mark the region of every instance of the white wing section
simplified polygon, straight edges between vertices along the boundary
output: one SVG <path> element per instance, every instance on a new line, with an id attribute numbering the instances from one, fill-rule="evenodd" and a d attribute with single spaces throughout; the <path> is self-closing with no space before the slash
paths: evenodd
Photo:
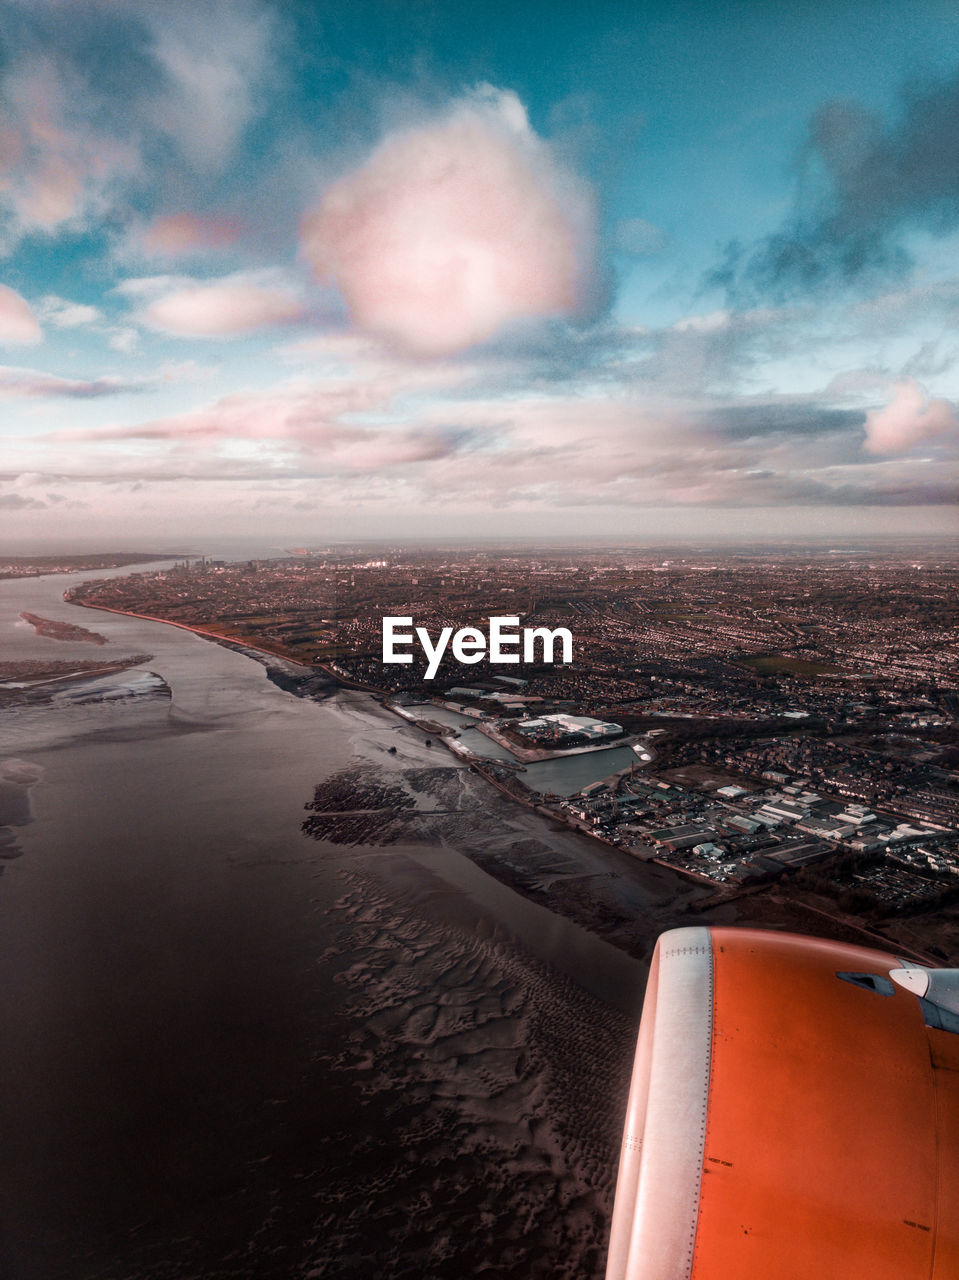
<path id="1" fill-rule="evenodd" d="M 606 1280 L 690 1280 L 699 1206 L 709 1088 L 713 1009 L 712 986 L 713 958 L 711 937 L 708 928 L 684 928 L 662 934 L 655 950 L 649 976 L 632 1078 L 611 1231 Z"/>
<path id="2" fill-rule="evenodd" d="M 889 977 L 902 987 L 952 1013 L 959 1014 L 959 969 L 930 969 L 914 964 L 908 967 L 890 970 Z"/>

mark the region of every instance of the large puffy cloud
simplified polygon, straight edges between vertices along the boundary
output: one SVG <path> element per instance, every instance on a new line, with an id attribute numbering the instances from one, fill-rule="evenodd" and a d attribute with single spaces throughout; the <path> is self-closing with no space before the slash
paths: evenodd
<path id="1" fill-rule="evenodd" d="M 507 321 L 527 317 L 584 314 L 596 301 L 594 207 L 588 186 L 563 166 L 530 127 L 523 106 L 514 94 L 485 87 L 458 102 L 433 123 L 389 134 L 366 162 L 329 187 L 318 210 L 304 221 L 304 250 L 321 278 L 337 283 L 356 325 L 396 341 L 414 352 L 432 354 L 459 350 L 488 338 Z"/>
<path id="2" fill-rule="evenodd" d="M 913 379 L 908 379 L 895 385 L 892 401 L 882 409 L 870 411 L 867 415 L 864 448 L 872 454 L 892 454 L 906 452 L 919 443 L 946 436 L 959 436 L 959 417 L 954 406 L 947 400 L 929 398 L 924 389 Z"/>
<path id="3" fill-rule="evenodd" d="M 34 343 L 42 338 L 40 327 L 29 305 L 18 293 L 6 286 L 0 284 L 0 343 Z"/>

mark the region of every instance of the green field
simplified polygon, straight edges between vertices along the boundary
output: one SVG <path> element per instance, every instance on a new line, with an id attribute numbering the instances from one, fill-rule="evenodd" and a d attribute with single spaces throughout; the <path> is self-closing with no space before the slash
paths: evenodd
<path id="1" fill-rule="evenodd" d="M 738 665 L 751 669 L 762 675 L 775 674 L 785 674 L 811 677 L 837 673 L 840 669 L 828 663 L 796 658 L 781 654 L 760 654 L 738 660 Z"/>

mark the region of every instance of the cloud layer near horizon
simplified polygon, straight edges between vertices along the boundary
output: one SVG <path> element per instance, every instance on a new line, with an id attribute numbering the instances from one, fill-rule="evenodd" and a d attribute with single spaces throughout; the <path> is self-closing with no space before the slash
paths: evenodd
<path id="1" fill-rule="evenodd" d="M 480 362 L 410 362 L 373 344 L 344 339 L 314 343 L 308 355 L 331 362 L 327 375 L 298 376 L 266 392 L 232 392 L 186 413 L 124 425 L 60 429 L 25 444 L 18 460 L 25 471 L 48 473 L 67 452 L 82 451 L 85 463 L 74 472 L 75 480 L 140 483 L 245 482 L 255 477 L 306 485 L 326 500 L 368 502 L 373 496 L 438 509 L 452 506 L 512 510 L 714 505 L 742 508 L 794 503 L 815 507 L 946 503 L 955 485 L 959 444 L 955 410 L 943 400 L 929 403 L 918 384 L 899 385 L 887 407 L 869 412 L 825 407 L 817 397 L 690 402 L 660 401 L 637 391 L 583 391 L 571 399 L 563 389 L 502 393 L 502 370 Z M 928 448 L 935 433 L 936 465 L 914 455 L 917 446 Z M 62 389 L 60 395 L 107 394 L 107 389 Z"/>
<path id="2" fill-rule="evenodd" d="M 491 337 L 505 322 L 530 317 L 581 316 L 593 307 L 597 297 L 595 204 L 587 185 L 563 165 L 530 127 L 524 107 L 515 94 L 485 86 L 452 105 L 433 121 L 386 135 L 369 159 L 328 188 L 317 211 L 304 220 L 304 250 L 321 278 L 337 283 L 354 324 L 423 355 L 458 351 Z"/>

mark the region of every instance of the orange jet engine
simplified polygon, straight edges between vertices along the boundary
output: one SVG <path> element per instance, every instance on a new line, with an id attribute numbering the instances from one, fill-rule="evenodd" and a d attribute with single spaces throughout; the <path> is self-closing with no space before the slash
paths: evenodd
<path id="1" fill-rule="evenodd" d="M 746 1277 L 806 1280 L 956 1280 L 959 1275 L 959 971 L 925 968 L 889 953 L 811 938 L 747 929 L 699 927 L 662 934 L 653 956 L 633 1072 L 611 1232 L 606 1280 L 741 1280 Z"/>

